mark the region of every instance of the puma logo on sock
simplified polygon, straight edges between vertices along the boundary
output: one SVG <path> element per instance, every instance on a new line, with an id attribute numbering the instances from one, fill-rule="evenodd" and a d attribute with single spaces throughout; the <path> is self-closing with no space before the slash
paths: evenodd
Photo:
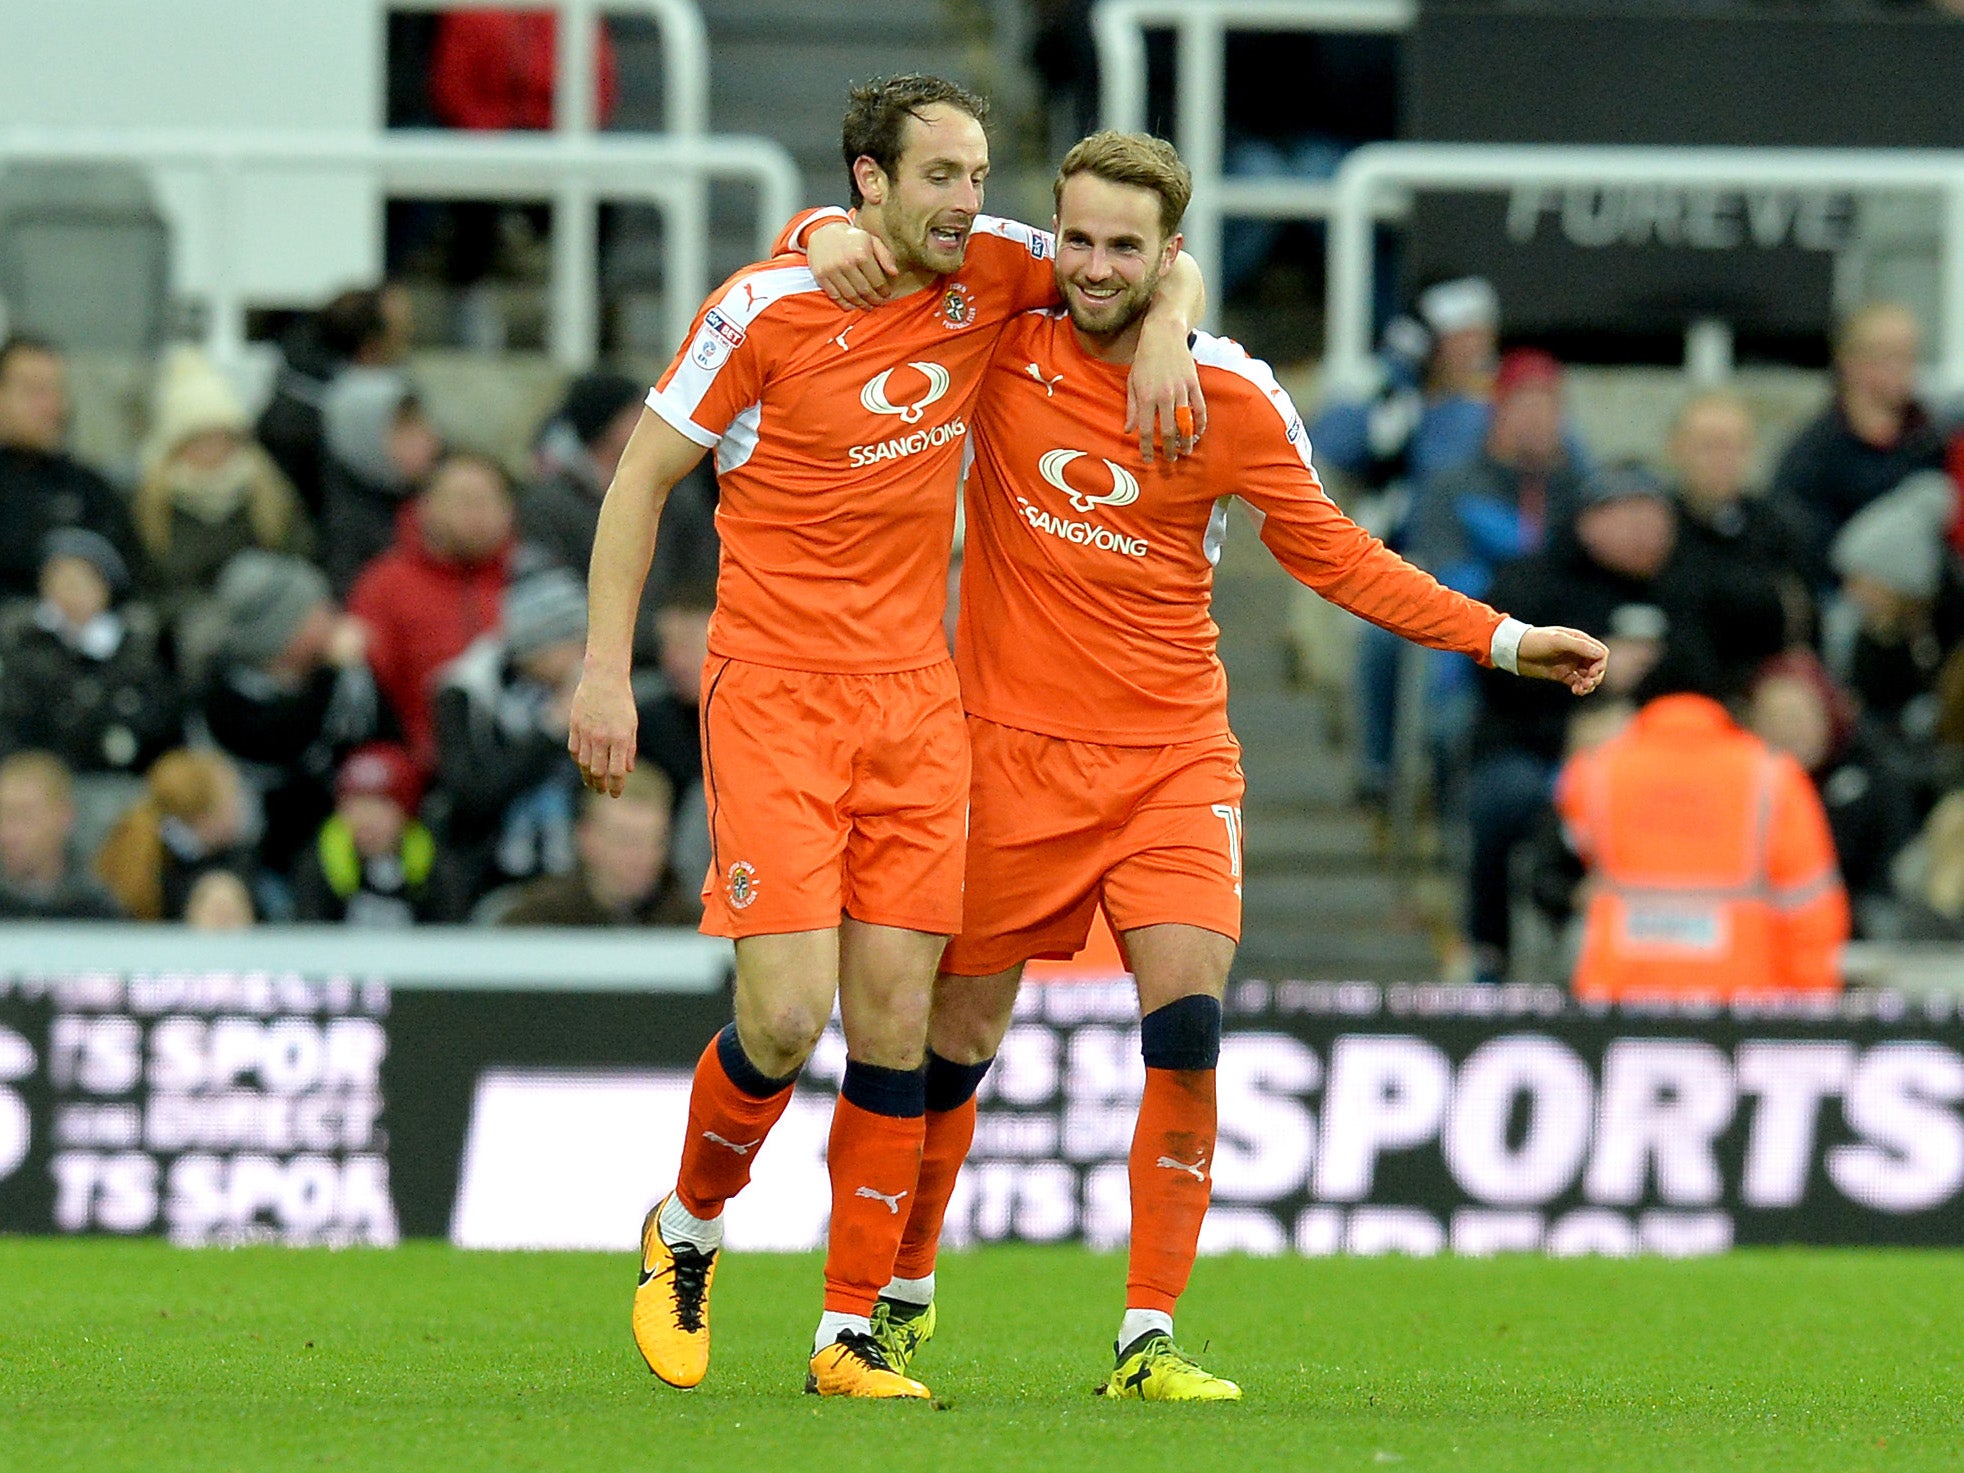
<path id="1" fill-rule="evenodd" d="M 1173 1169 L 1193 1176 L 1195 1180 L 1204 1184 L 1206 1180 L 1204 1168 L 1205 1157 L 1198 1163 L 1189 1164 L 1168 1156 L 1159 1156 L 1156 1163 L 1158 1167 Z"/>
<path id="2" fill-rule="evenodd" d="M 883 1194 L 868 1186 L 861 1186 L 856 1189 L 855 1196 L 880 1201 L 888 1206 L 890 1213 L 897 1216 L 901 1199 L 908 1195 L 907 1190 L 891 1195 Z"/>
<path id="3" fill-rule="evenodd" d="M 763 1137 L 748 1143 L 738 1143 L 731 1141 L 712 1131 L 705 1131 L 702 1139 L 724 1147 L 740 1156 L 746 1155 L 762 1143 Z"/>

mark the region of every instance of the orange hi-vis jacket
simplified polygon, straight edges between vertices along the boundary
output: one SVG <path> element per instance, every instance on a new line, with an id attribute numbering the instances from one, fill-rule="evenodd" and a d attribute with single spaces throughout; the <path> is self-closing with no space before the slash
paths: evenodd
<path id="1" fill-rule="evenodd" d="M 1823 807 L 1802 767 L 1736 724 L 1721 705 L 1702 696 L 1679 694 L 1652 700 L 1620 735 L 1570 760 L 1558 783 L 1557 802 L 1569 839 L 1590 869 L 1592 890 L 1573 987 L 1578 998 L 1601 1001 L 1668 998 L 1726 999 L 1775 993 L 1830 992 L 1839 988 L 1838 951 L 1850 934 L 1849 909 Z"/>

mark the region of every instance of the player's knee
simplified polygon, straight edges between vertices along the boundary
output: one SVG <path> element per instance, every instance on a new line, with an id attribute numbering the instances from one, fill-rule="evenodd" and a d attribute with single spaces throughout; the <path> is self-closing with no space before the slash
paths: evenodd
<path id="1" fill-rule="evenodd" d="M 992 988 L 983 981 L 959 978 L 945 981 L 937 986 L 928 1037 L 934 1052 L 950 1062 L 966 1065 L 982 1064 L 996 1055 L 1013 1017 L 1015 988 Z"/>
<path id="2" fill-rule="evenodd" d="M 745 1048 L 765 1071 L 778 1075 L 794 1072 L 809 1057 L 823 1033 L 829 1018 L 829 1009 L 821 1009 L 802 998 L 771 999 L 756 1006 L 740 1031 Z"/>

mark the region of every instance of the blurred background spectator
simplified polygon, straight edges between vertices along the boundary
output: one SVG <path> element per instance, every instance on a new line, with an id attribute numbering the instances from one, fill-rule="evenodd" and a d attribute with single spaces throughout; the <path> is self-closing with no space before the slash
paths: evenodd
<path id="1" fill-rule="evenodd" d="M 515 510 L 511 484 L 502 466 L 489 458 L 469 451 L 448 452 L 430 475 L 423 490 L 398 517 L 394 545 L 365 568 L 348 596 L 348 608 L 368 629 L 367 657 L 378 685 L 409 748 L 425 772 L 434 770 L 437 752 L 431 705 L 435 674 L 499 621 L 499 602 L 510 579 L 515 548 Z"/>
<path id="2" fill-rule="evenodd" d="M 362 569 L 397 540 L 404 507 L 432 474 L 443 453 L 442 440 L 405 375 L 398 368 L 357 368 L 343 370 L 328 389 L 323 402 L 323 495 L 320 557 L 337 594 L 345 596 Z"/>
<path id="3" fill-rule="evenodd" d="M 569 874 L 539 878 L 524 886 L 498 919 L 500 924 L 535 926 L 692 926 L 702 917 L 698 887 L 681 879 L 670 863 L 669 828 L 676 795 L 658 768 L 642 766 L 629 773 L 617 798 L 589 792 L 584 795 L 576 835 L 579 865 Z"/>
<path id="4" fill-rule="evenodd" d="M 504 594 L 501 631 L 483 635 L 440 673 L 435 708 L 439 832 L 479 894 L 514 881 L 568 873 L 575 863 L 573 828 L 581 777 L 566 745 L 570 708 L 585 649 L 586 605 L 584 584 L 563 569 L 551 568 L 515 581 Z"/>
<path id="5" fill-rule="evenodd" d="M 192 883 L 184 905 L 183 921 L 190 928 L 200 930 L 238 930 L 251 928 L 259 918 L 251 893 L 243 879 L 233 871 L 220 868 L 205 871 Z"/>
<path id="6" fill-rule="evenodd" d="M 43 548 L 50 532 L 73 527 L 87 528 L 105 539 L 127 562 L 135 553 L 125 501 L 104 478 L 69 455 L 64 449 L 70 415 L 66 364 L 60 350 L 48 340 L 17 334 L 0 341 L 0 598 L 32 596 L 37 590 Z"/>
<path id="7" fill-rule="evenodd" d="M 408 353 L 413 333 L 413 310 L 408 292 L 399 282 L 341 292 L 290 329 L 282 342 L 280 364 L 269 398 L 256 423 L 256 436 L 279 466 L 313 517 L 323 512 L 325 463 L 323 408 L 332 382 L 348 367 L 383 368 L 399 365 Z"/>
<path id="8" fill-rule="evenodd" d="M 0 760 L 0 920 L 114 920 L 122 913 L 106 889 L 80 864 L 74 841 L 76 815 L 70 773 L 60 759 L 50 753 L 27 751 Z"/>
<path id="9" fill-rule="evenodd" d="M 324 574 L 302 559 L 248 549 L 229 562 L 219 580 L 216 604 L 222 615 L 222 640 L 203 690 L 204 720 L 211 739 L 232 756 L 257 797 L 265 819 L 260 858 L 269 870 L 284 875 L 331 810 L 334 774 L 345 755 L 383 730 L 385 712 L 366 660 L 367 627 L 335 606 Z"/>
<path id="10" fill-rule="evenodd" d="M 462 919 L 453 869 L 442 864 L 433 834 L 417 817 L 424 780 L 407 750 L 396 743 L 371 743 L 352 752 L 341 765 L 335 781 L 334 810 L 299 857 L 293 877 L 295 919 L 304 922 L 322 922 L 372 928 L 392 928 Z"/>
<path id="11" fill-rule="evenodd" d="M 258 877 L 254 843 L 256 821 L 236 767 L 220 753 L 202 749 L 178 749 L 161 756 L 146 775 L 144 796 L 126 812 L 109 835 L 96 858 L 96 872 L 132 920 L 182 920 L 194 884 L 210 870 L 229 870 L 250 888 Z"/>
<path id="12" fill-rule="evenodd" d="M 182 345 L 167 354 L 159 370 L 144 473 L 134 499 L 135 530 L 144 555 L 140 584 L 166 627 L 172 627 L 190 604 L 209 593 L 221 569 L 235 553 L 249 547 L 306 556 L 312 549 L 313 530 L 293 488 L 265 450 L 249 437 L 246 409 L 234 389 L 199 350 Z"/>

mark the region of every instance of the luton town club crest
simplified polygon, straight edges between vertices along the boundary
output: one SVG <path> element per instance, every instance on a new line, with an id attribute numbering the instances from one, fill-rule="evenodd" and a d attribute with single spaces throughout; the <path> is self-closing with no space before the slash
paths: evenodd
<path id="1" fill-rule="evenodd" d="M 972 319 L 974 311 L 971 289 L 964 283 L 956 282 L 950 284 L 946 289 L 941 306 L 941 313 L 947 326 L 960 327 L 968 325 Z"/>
<path id="2" fill-rule="evenodd" d="M 759 887 L 754 867 L 747 862 L 738 861 L 730 867 L 728 878 L 728 903 L 735 909 L 745 909 L 756 899 Z"/>

